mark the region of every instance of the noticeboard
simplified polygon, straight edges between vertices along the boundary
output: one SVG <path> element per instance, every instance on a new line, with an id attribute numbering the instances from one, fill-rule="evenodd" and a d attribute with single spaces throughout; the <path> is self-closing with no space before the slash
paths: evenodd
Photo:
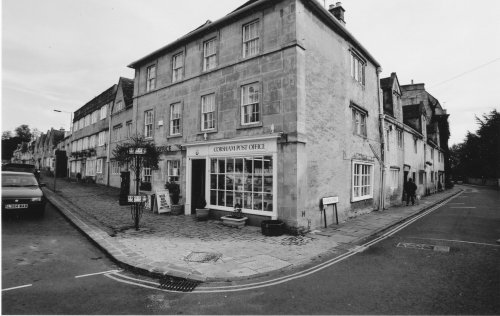
<path id="1" fill-rule="evenodd" d="M 168 190 L 156 190 L 156 203 L 155 204 L 158 214 L 169 212 L 171 211 L 171 202 L 169 192 Z"/>
<path id="2" fill-rule="evenodd" d="M 327 205 L 334 204 L 338 203 L 339 201 L 338 197 L 326 197 L 322 199 L 322 201 L 323 205 Z"/>

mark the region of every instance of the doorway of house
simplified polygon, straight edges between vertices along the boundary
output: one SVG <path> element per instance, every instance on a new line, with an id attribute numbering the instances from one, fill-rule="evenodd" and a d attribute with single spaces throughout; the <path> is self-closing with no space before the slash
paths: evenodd
<path id="1" fill-rule="evenodd" d="M 404 189 L 406 186 L 406 184 L 408 180 L 409 171 L 404 171 L 404 175 L 403 188 L 402 201 L 404 202 L 406 199 L 406 193 Z"/>
<path id="2" fill-rule="evenodd" d="M 200 200 L 206 200 L 205 193 L 206 163 L 206 159 L 192 159 L 192 166 L 191 189 L 191 212 L 194 213 L 196 207 Z"/>

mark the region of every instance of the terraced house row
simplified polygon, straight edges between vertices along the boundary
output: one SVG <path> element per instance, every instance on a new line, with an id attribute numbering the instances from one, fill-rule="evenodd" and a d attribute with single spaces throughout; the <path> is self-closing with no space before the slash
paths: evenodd
<path id="1" fill-rule="evenodd" d="M 343 8 L 340 2 L 326 10 L 317 0 L 252 0 L 215 22 L 208 21 L 195 30 L 127 66 L 135 70 L 135 79 L 120 78 L 118 82 L 78 109 L 74 115 L 73 133 L 65 139 L 70 177 L 80 175 L 101 184 L 119 187 L 121 167 L 113 160 L 112 151 L 117 144 L 126 141 L 131 135 L 142 134 L 162 151 L 159 170 L 144 169 L 142 183 L 150 183 L 151 192 L 163 188 L 169 178 L 180 184 L 185 214 L 190 214 L 199 198 L 204 199 L 215 216 L 233 211 L 236 204 L 240 204 L 251 225 L 258 225 L 263 219 L 281 219 L 292 227 L 316 227 L 324 225 L 320 201 L 325 197 L 338 197 L 338 215 L 340 222 L 361 214 L 402 203 L 404 182 L 415 177 L 420 194 L 430 194 L 443 187 L 447 173 L 448 114 L 422 84 L 400 85 L 396 74 L 380 79 L 381 65 L 346 28 Z M 327 224 L 335 221 L 332 206 L 326 206 Z"/>

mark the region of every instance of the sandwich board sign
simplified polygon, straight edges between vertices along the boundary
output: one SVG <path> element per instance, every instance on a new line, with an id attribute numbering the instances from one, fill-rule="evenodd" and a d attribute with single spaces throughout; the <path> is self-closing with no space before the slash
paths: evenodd
<path id="1" fill-rule="evenodd" d="M 169 192 L 168 190 L 156 190 L 156 203 L 155 204 L 157 211 L 158 214 L 169 212 L 171 212 L 171 202 Z"/>

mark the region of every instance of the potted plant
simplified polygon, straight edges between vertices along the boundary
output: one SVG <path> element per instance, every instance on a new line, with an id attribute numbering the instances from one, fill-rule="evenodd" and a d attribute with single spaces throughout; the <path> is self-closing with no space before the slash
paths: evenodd
<path id="1" fill-rule="evenodd" d="M 180 195 L 180 186 L 171 179 L 170 182 L 165 183 L 165 188 L 168 189 L 172 205 L 171 206 L 171 213 L 174 215 L 180 215 L 182 212 L 182 205 L 179 205 Z"/>
<path id="2" fill-rule="evenodd" d="M 196 213 L 196 219 L 199 221 L 204 221 L 208 220 L 209 214 L 209 210 L 210 209 L 206 208 L 206 200 L 202 198 L 200 198 L 196 205 L 195 211 Z"/>
<path id="3" fill-rule="evenodd" d="M 223 220 L 223 225 L 239 228 L 241 228 L 245 225 L 246 221 L 248 218 L 243 216 L 242 209 L 240 204 L 235 204 L 233 214 L 221 217 L 222 222 Z"/>

